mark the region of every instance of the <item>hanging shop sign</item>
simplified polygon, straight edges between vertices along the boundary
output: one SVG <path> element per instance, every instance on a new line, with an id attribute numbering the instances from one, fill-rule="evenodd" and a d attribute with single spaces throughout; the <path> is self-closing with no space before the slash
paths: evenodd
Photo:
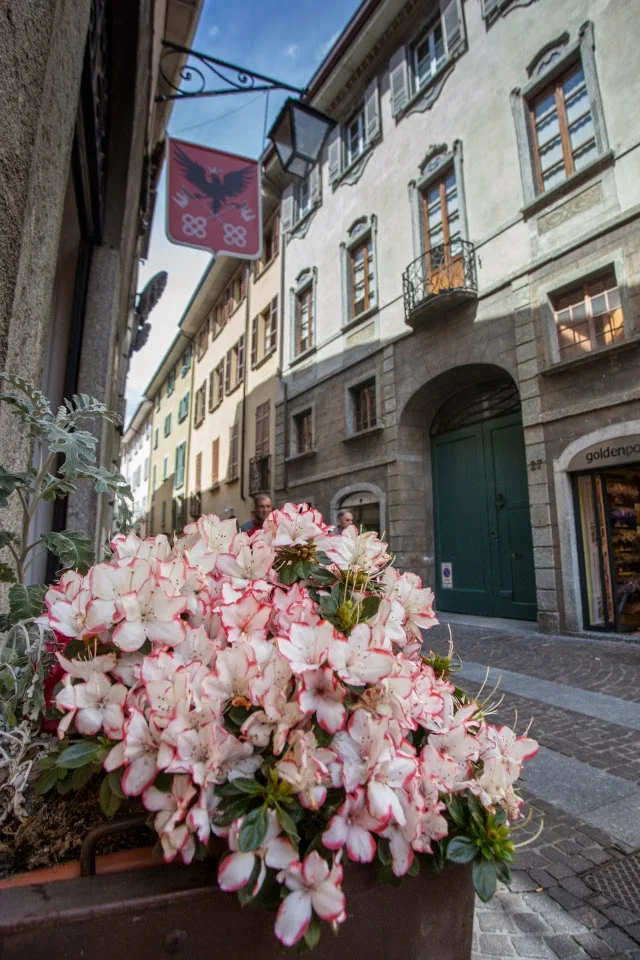
<path id="1" fill-rule="evenodd" d="M 215 256 L 223 254 L 247 260 L 260 259 L 262 243 L 261 202 L 261 169 L 258 161 L 182 141 L 171 139 L 169 145 L 166 227 L 169 240 L 176 244 L 208 250 Z"/>
<path id="2" fill-rule="evenodd" d="M 640 461 L 640 435 L 635 434 L 627 436 L 606 440 L 588 447 L 576 454 L 571 461 L 568 470 L 573 471 L 596 469 L 604 469 L 613 466 Z"/>

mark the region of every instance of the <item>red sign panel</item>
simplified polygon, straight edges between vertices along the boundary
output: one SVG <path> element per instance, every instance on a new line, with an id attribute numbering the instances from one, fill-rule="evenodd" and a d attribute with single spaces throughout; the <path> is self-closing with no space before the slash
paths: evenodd
<path id="1" fill-rule="evenodd" d="M 215 255 L 224 254 L 253 261 L 260 257 L 262 240 L 260 162 L 182 141 L 170 139 L 169 146 L 167 212 L 167 236 L 173 243 L 209 250 Z"/>

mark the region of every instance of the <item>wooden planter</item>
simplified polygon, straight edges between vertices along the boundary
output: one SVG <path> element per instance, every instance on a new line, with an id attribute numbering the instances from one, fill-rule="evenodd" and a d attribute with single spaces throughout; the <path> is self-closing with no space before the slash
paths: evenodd
<path id="1" fill-rule="evenodd" d="M 283 951 L 273 933 L 274 915 L 251 907 L 241 909 L 235 897 L 218 890 L 215 863 L 196 863 L 187 868 L 171 865 L 50 882 L 38 882 L 4 889 L 0 895 L 0 955 L 3 960 L 120 960 L 155 960 L 176 956 L 197 960 L 277 960 Z M 470 960 L 474 898 L 470 867 L 449 867 L 439 877 L 424 868 L 418 878 L 405 878 L 400 886 L 378 885 L 372 866 L 348 864 L 344 880 L 348 917 L 335 938 L 324 923 L 320 946 L 312 953 L 313 960 L 379 960 Z"/>

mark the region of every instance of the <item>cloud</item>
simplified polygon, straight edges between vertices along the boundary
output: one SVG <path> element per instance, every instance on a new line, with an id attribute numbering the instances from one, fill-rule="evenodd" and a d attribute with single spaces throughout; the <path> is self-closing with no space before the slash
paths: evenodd
<path id="1" fill-rule="evenodd" d="M 341 31 L 338 30 L 333 33 L 328 40 L 317 49 L 316 54 L 316 60 L 323 60 L 335 43 L 339 36 Z"/>
<path id="2" fill-rule="evenodd" d="M 208 32 L 208 36 L 212 39 L 216 37 L 220 34 L 220 30 L 219 26 L 215 25 L 212 25 Z"/>
<path id="3" fill-rule="evenodd" d="M 286 48 L 284 52 L 284 55 L 294 60 L 297 55 L 298 49 L 298 45 L 294 43 L 290 43 Z"/>

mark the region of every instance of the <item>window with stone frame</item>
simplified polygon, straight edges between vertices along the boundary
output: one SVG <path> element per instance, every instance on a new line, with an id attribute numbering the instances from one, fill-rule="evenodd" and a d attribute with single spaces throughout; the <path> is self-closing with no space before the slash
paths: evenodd
<path id="1" fill-rule="evenodd" d="M 156 395 L 155 398 L 155 408 L 156 412 L 160 410 L 161 406 L 161 390 L 159 390 Z"/>
<path id="2" fill-rule="evenodd" d="M 310 175 L 308 175 L 296 184 L 295 188 L 296 222 L 304 218 L 312 210 L 312 192 L 310 179 Z"/>
<path id="3" fill-rule="evenodd" d="M 255 261 L 255 277 L 269 266 L 275 259 L 278 255 L 279 249 L 280 227 L 280 217 L 277 212 L 263 231 L 263 241 L 261 257 Z"/>
<path id="4" fill-rule="evenodd" d="M 215 438 L 212 442 L 211 450 L 212 454 L 211 484 L 213 488 L 219 484 L 219 438 Z"/>
<path id="5" fill-rule="evenodd" d="M 238 478 L 238 446 L 239 432 L 238 423 L 236 422 L 229 428 L 229 454 L 227 474 L 227 482 L 230 482 Z"/>
<path id="6" fill-rule="evenodd" d="M 349 319 L 353 320 L 376 305 L 376 287 L 374 245 L 371 229 L 347 251 L 348 263 L 349 299 L 348 314 Z"/>
<path id="7" fill-rule="evenodd" d="M 190 395 L 188 390 L 181 399 L 179 403 L 178 412 L 178 422 L 180 423 L 184 422 L 187 418 L 189 414 L 189 405 Z"/>
<path id="8" fill-rule="evenodd" d="M 313 448 L 313 410 L 310 408 L 293 416 L 293 427 L 294 453 L 295 455 L 311 452 Z"/>
<path id="9" fill-rule="evenodd" d="M 159 428 L 156 427 L 154 431 L 154 449 L 157 449 L 159 442 Z"/>
<path id="10" fill-rule="evenodd" d="M 175 455 L 174 489 L 179 489 L 183 487 L 185 480 L 186 454 L 186 440 L 176 448 Z"/>
<path id="11" fill-rule="evenodd" d="M 206 410 L 206 381 L 204 381 L 196 392 L 195 396 L 194 419 L 194 427 L 199 427 L 204 422 Z"/>
<path id="12" fill-rule="evenodd" d="M 362 158 L 362 165 L 366 164 L 365 155 L 381 139 L 382 131 L 378 77 L 372 79 L 364 93 L 363 99 L 356 110 L 342 124 L 338 124 L 330 134 L 327 149 L 328 174 L 329 184 L 335 184 L 345 175 L 358 176 L 362 168 L 358 162 Z"/>
<path id="13" fill-rule="evenodd" d="M 214 410 L 221 404 L 224 397 L 225 375 L 225 362 L 223 358 L 209 375 L 209 400 L 208 404 L 210 412 Z"/>
<path id="14" fill-rule="evenodd" d="M 270 451 L 270 400 L 264 402 L 256 407 L 255 418 L 255 457 L 260 458 L 268 456 Z"/>
<path id="15" fill-rule="evenodd" d="M 304 288 L 296 293 L 295 298 L 295 340 L 294 349 L 295 357 L 310 349 L 314 344 L 314 284 L 310 282 Z"/>
<path id="16" fill-rule="evenodd" d="M 624 320 L 619 288 L 613 267 L 609 267 L 568 289 L 551 297 L 554 314 L 559 361 L 575 359 L 621 341 L 625 339 Z"/>
<path id="17" fill-rule="evenodd" d="M 364 382 L 359 384 L 350 389 L 352 405 L 353 421 L 353 432 L 358 433 L 375 427 L 377 423 L 376 381 L 374 377 Z"/>
<path id="18" fill-rule="evenodd" d="M 413 86 L 415 93 L 427 85 L 445 63 L 447 59 L 447 48 L 442 18 L 439 13 L 435 20 L 431 22 L 412 45 L 411 50 L 411 59 Z"/>
<path id="19" fill-rule="evenodd" d="M 264 359 L 275 351 L 277 343 L 278 309 L 278 299 L 276 295 L 265 310 L 253 318 L 251 330 L 251 361 L 252 367 L 256 366 Z"/>
<path id="20" fill-rule="evenodd" d="M 538 193 L 543 193 L 565 180 L 594 159 L 597 154 L 597 147 L 592 112 L 583 68 L 579 59 L 528 101 L 529 124 L 534 157 Z"/>
<path id="21" fill-rule="evenodd" d="M 167 437 L 171 434 L 171 421 L 172 417 L 171 412 L 165 416 L 164 425 L 164 436 Z"/>
<path id="22" fill-rule="evenodd" d="M 245 371 L 245 343 L 243 334 L 233 346 L 227 352 L 226 358 L 225 379 L 225 393 L 228 394 L 232 392 L 241 384 L 244 379 Z"/>
<path id="23" fill-rule="evenodd" d="M 175 367 L 169 374 L 167 378 L 166 385 L 166 395 L 169 396 L 174 392 L 176 379 L 176 372 Z"/>
<path id="24" fill-rule="evenodd" d="M 191 366 L 193 350 L 191 342 L 184 352 L 181 359 L 180 364 L 180 375 L 182 378 L 186 377 L 189 370 Z"/>
<path id="25" fill-rule="evenodd" d="M 364 151 L 367 144 L 364 109 L 364 104 L 361 104 L 346 124 L 344 133 L 345 155 L 345 162 L 347 167 L 353 164 L 361 155 Z"/>
<path id="26" fill-rule="evenodd" d="M 166 455 L 163 460 L 163 482 L 167 480 L 168 478 L 168 458 Z"/>
<path id="27" fill-rule="evenodd" d="M 211 331 L 212 339 L 216 338 L 225 326 L 229 319 L 246 297 L 246 274 L 244 265 L 233 277 L 218 300 L 211 314 Z"/>

